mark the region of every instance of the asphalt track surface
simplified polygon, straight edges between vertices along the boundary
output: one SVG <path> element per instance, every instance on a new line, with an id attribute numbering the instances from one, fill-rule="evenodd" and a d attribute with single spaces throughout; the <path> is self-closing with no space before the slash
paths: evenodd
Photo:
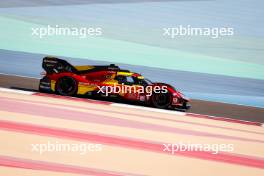
<path id="1" fill-rule="evenodd" d="M 124 64 L 112 62 L 106 62 L 89 59 L 84 59 L 72 58 L 57 56 L 58 57 L 66 60 L 73 65 L 108 65 L 114 63 L 122 68 L 139 73 L 154 82 L 165 82 L 171 85 L 192 99 L 233 104 L 251 106 L 264 108 L 264 81 L 262 80 L 250 79 L 217 75 L 183 71 L 157 68 L 135 65 Z M 44 70 L 41 68 L 42 62 L 42 58 L 47 55 L 5 50 L 0 50 L 0 73 L 12 75 L 19 75 L 31 77 L 40 78 L 40 73 Z"/>
<path id="2" fill-rule="evenodd" d="M 212 116 L 222 117 L 242 120 L 255 122 L 259 122 L 263 123 L 264 121 L 264 109 L 262 108 L 258 108 L 254 107 L 244 106 L 229 104 L 214 102 L 205 101 L 199 100 L 191 100 L 192 108 L 187 112 L 191 113 L 207 115 Z M 2 87 L 16 89 L 28 90 L 32 91 L 37 91 L 38 89 L 39 80 L 35 78 L 22 77 L 16 76 L 6 75 L 0 74 L 0 86 Z"/>

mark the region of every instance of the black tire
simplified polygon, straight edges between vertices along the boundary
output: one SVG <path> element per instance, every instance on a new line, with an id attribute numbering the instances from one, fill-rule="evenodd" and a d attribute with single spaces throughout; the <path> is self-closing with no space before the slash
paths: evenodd
<path id="1" fill-rule="evenodd" d="M 78 90 L 78 86 L 77 82 L 74 78 L 66 76 L 61 78 L 57 81 L 56 86 L 56 93 L 61 95 L 68 96 L 72 96 L 76 95 L 76 94 Z"/>
<path id="2" fill-rule="evenodd" d="M 172 100 L 172 97 L 170 93 L 154 93 L 151 97 L 151 102 L 154 107 L 164 109 L 168 108 L 171 104 Z"/>
<path id="3" fill-rule="evenodd" d="M 49 78 L 45 76 L 45 78 L 44 76 L 41 80 L 40 78 L 39 87 L 39 92 L 44 93 L 51 93 L 51 87 L 50 89 L 51 85 L 51 82 Z"/>

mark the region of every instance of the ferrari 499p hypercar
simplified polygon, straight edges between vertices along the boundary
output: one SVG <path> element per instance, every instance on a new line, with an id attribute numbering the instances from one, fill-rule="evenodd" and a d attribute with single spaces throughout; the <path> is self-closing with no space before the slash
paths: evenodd
<path id="1" fill-rule="evenodd" d="M 40 81 L 39 86 L 39 92 L 48 92 L 66 96 L 85 95 L 95 97 L 108 97 L 127 101 L 138 102 L 158 108 L 171 109 L 177 109 L 186 110 L 190 108 L 189 99 L 185 97 L 182 93 L 178 91 L 171 85 L 163 83 L 154 83 L 137 73 L 132 72 L 128 70 L 123 70 L 114 64 L 97 66 L 98 65 L 93 65 L 74 66 L 68 63 L 67 61 L 53 57 L 45 57 L 43 59 L 42 66 L 45 71 L 44 76 Z"/>

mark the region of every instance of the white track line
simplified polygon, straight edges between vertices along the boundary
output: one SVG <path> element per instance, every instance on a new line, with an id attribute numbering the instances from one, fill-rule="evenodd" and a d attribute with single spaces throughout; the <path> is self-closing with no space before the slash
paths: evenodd
<path id="1" fill-rule="evenodd" d="M 127 108 L 136 109 L 149 111 L 161 113 L 173 114 L 178 115 L 185 115 L 187 114 L 183 112 L 173 111 L 163 109 L 159 109 L 148 107 L 144 107 L 140 106 L 130 105 L 117 103 L 113 103 L 109 105 L 112 106 Z"/>
<path id="2" fill-rule="evenodd" d="M 15 93 L 29 95 L 33 95 L 35 92 L 20 90 L 5 88 L 0 88 L 0 92 L 6 92 Z"/>
<path id="3" fill-rule="evenodd" d="M 180 115 L 185 116 L 194 117 L 205 118 L 210 120 L 217 120 L 232 123 L 240 123 L 246 125 L 253 125 L 251 124 L 255 122 L 249 121 L 236 119 L 221 117 L 207 115 L 191 113 L 190 114 L 183 112 L 174 111 L 162 109 L 158 109 L 149 107 L 144 107 L 140 106 L 130 105 L 117 103 L 113 103 L 109 105 L 118 107 L 134 109 L 143 110 L 154 112 L 170 114 Z M 264 124 L 258 123 L 260 124 L 255 126 L 259 126 L 264 127 Z M 194 115 L 196 116 L 191 116 Z"/>
<path id="4" fill-rule="evenodd" d="M 36 79 L 40 79 L 40 77 L 35 77 L 25 76 L 13 74 L 1 73 L 0 71 L 0 75 L 11 76 L 13 76 L 25 78 Z"/>
<path id="5" fill-rule="evenodd" d="M 232 122 L 236 123 L 236 122 L 244 124 L 251 124 L 256 123 L 260 124 L 257 126 L 263 126 L 264 124 L 262 124 L 258 122 L 249 121 L 245 120 L 235 119 L 231 118 L 223 117 L 208 115 L 199 114 L 193 113 L 186 113 L 186 116 L 193 116 L 191 117 L 195 116 L 193 117 L 203 118 L 217 120 L 221 121 Z"/>

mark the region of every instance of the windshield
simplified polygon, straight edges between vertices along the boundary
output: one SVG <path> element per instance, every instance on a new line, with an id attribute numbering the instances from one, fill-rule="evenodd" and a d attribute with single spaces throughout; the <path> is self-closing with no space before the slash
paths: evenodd
<path id="1" fill-rule="evenodd" d="M 153 84 L 153 82 L 148 79 L 144 79 L 145 81 L 148 85 Z"/>

